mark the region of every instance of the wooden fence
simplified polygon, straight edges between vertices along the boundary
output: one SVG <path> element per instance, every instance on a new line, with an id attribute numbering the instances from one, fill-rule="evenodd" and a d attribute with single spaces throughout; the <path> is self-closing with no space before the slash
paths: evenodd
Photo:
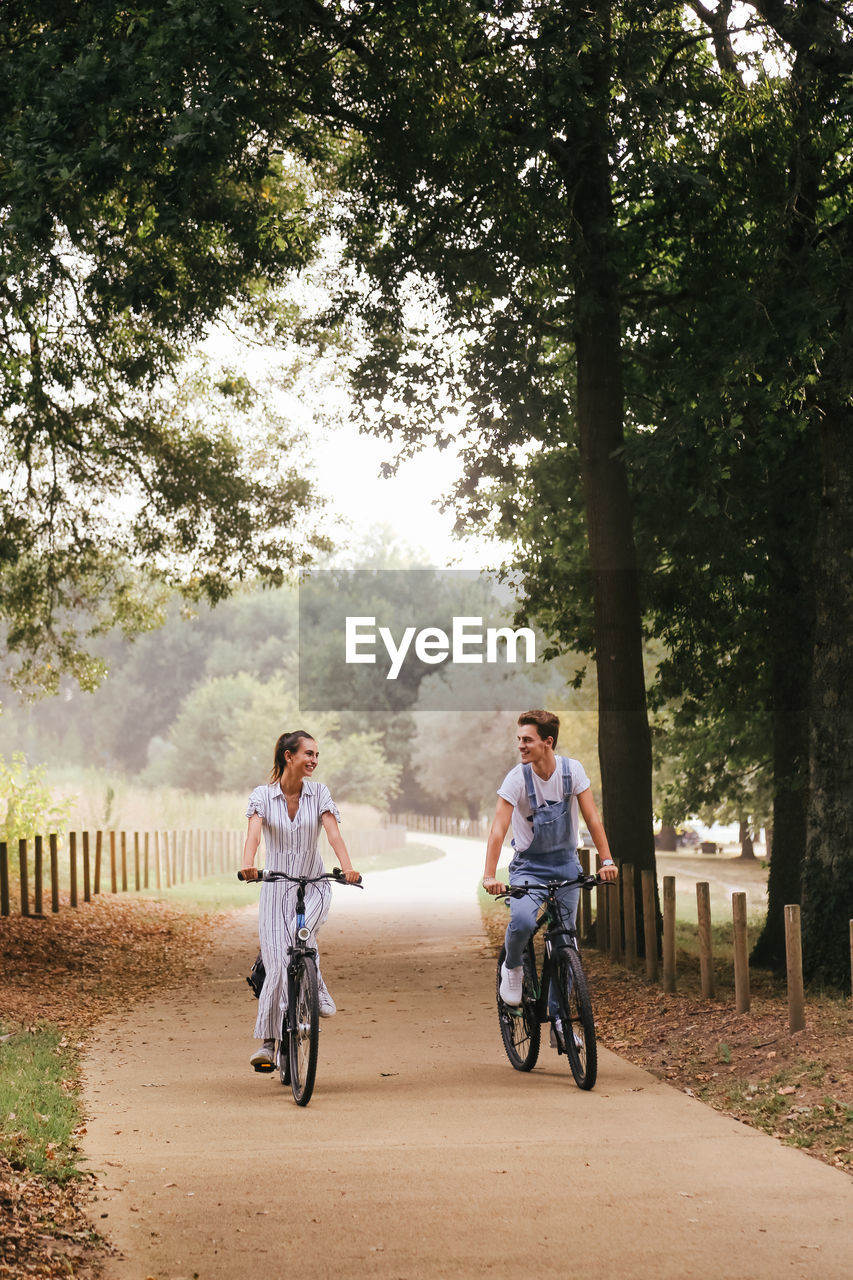
<path id="1" fill-rule="evenodd" d="M 236 830 L 178 830 L 131 832 L 108 830 L 73 832 L 61 837 L 55 833 L 18 841 L 16 874 L 19 912 L 24 916 L 44 914 L 45 900 L 49 894 L 49 910 L 58 913 L 61 904 L 75 908 L 100 894 L 164 889 L 226 871 L 239 865 L 244 834 Z M 5 842 L 0 842 L 0 915 L 8 916 L 12 910 L 10 852 Z"/>
<path id="2" fill-rule="evenodd" d="M 16 867 L 5 842 L 0 842 L 0 916 L 10 916 L 14 904 L 23 916 L 43 916 L 47 897 L 51 912 L 59 912 L 61 904 L 76 908 L 96 895 L 169 889 L 177 885 L 235 870 L 240 865 L 245 832 L 236 830 L 179 829 L 132 832 L 110 830 L 71 832 L 61 837 L 55 833 L 18 842 Z M 405 827 L 389 824 L 380 829 L 347 831 L 345 839 L 352 858 L 396 848 L 405 842 Z M 11 889 L 17 881 L 18 897 L 13 905 Z M 323 852 L 331 855 L 323 832 Z"/>
<path id="3" fill-rule="evenodd" d="M 594 916 L 589 894 L 582 893 L 579 906 L 578 931 L 582 939 L 593 939 L 595 946 L 608 954 L 611 959 L 633 969 L 638 963 L 635 928 L 638 914 L 642 917 L 645 937 L 657 938 L 655 888 L 655 875 L 650 869 L 641 871 L 642 903 L 640 914 L 634 908 L 635 868 L 623 862 L 618 880 L 609 888 L 597 888 Z M 645 947 L 645 970 L 650 982 L 661 981 L 664 992 L 673 993 L 677 990 L 676 944 L 676 882 L 674 876 L 664 876 L 662 882 L 662 939 L 660 966 L 657 946 Z M 800 906 L 792 903 L 784 908 L 787 969 L 788 1018 L 790 1031 L 802 1030 L 805 1025 L 805 1006 L 800 915 Z M 732 934 L 736 1013 L 747 1013 L 751 1008 L 747 932 L 747 898 L 745 892 L 733 892 L 732 897 Z M 716 990 L 712 938 L 709 882 L 697 882 L 696 887 L 697 915 L 701 992 L 704 997 L 713 998 Z M 590 851 L 582 848 L 579 853 L 585 873 L 591 871 Z M 853 977 L 853 921 L 850 921 L 850 958 Z"/>
<path id="4" fill-rule="evenodd" d="M 469 819 L 412 813 L 394 813 L 389 818 L 389 823 L 402 826 L 411 831 L 417 831 L 480 838 L 487 838 L 492 819 Z"/>

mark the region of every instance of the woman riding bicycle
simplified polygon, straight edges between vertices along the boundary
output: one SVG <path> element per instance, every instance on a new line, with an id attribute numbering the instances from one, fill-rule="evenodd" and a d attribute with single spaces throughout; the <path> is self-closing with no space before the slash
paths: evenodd
<path id="1" fill-rule="evenodd" d="M 266 846 L 266 869 L 294 876 L 316 877 L 325 871 L 317 846 L 322 825 L 347 881 L 354 884 L 359 877 L 353 866 L 338 827 L 340 816 L 326 785 L 311 778 L 319 759 L 319 749 L 313 737 L 303 729 L 282 734 L 276 742 L 270 784 L 257 787 L 252 791 L 247 807 L 248 827 L 241 868 L 247 880 L 259 879 L 254 863 L 262 835 Z M 285 880 L 262 883 L 260 896 L 259 931 L 261 952 L 266 975 L 260 995 L 254 1035 L 264 1043 L 249 1059 L 255 1071 L 272 1071 L 275 1067 L 275 1041 L 279 1036 L 287 1000 L 288 949 L 294 942 L 297 884 Z M 313 936 L 327 917 L 331 892 L 328 880 L 305 887 L 306 924 Z M 319 973 L 319 1008 L 321 1018 L 333 1015 L 337 1009 Z"/>
<path id="2" fill-rule="evenodd" d="M 540 884 L 559 879 L 575 879 L 582 873 L 578 857 L 578 808 L 582 813 L 600 858 L 600 874 L 603 880 L 615 880 L 619 872 L 611 856 L 604 828 L 593 799 L 589 781 L 579 761 L 554 755 L 560 724 L 557 716 L 547 711 L 534 709 L 519 716 L 517 738 L 521 761 L 505 778 L 498 790 L 497 808 L 488 839 L 483 884 L 488 893 L 499 895 L 505 888 L 495 877 L 504 838 L 512 822 L 514 856 L 510 865 L 510 884 Z M 523 953 L 536 925 L 537 912 L 548 892 L 544 889 L 510 901 L 511 915 L 505 938 L 506 956 L 501 975 L 500 998 L 506 1005 L 519 1006 L 522 1000 Z M 572 887 L 557 891 L 566 919 L 574 923 L 580 888 Z"/>

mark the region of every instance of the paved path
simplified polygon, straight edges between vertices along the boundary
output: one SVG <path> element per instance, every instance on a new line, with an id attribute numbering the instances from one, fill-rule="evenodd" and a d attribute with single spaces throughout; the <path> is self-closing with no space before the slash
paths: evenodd
<path id="1" fill-rule="evenodd" d="M 255 949 L 255 911 L 229 917 L 201 989 L 170 994 L 104 1026 L 87 1059 L 88 1159 L 103 1175 L 92 1219 L 123 1250 L 107 1280 L 239 1280 L 282 1275 L 307 1280 L 561 1277 L 744 1280 L 848 1280 L 853 1272 L 853 1186 L 846 1176 L 716 1113 L 608 1052 L 602 1053 L 596 1090 L 583 1094 L 572 1082 L 564 1061 L 543 1046 L 541 1064 L 528 1076 L 512 1071 L 500 1045 L 493 1003 L 494 959 L 482 936 L 473 887 L 482 867 L 480 845 L 436 835 L 444 861 L 368 877 L 366 892 L 336 888 L 332 914 L 321 935 L 325 975 L 339 1005 L 339 1016 L 323 1024 L 317 1087 L 309 1108 L 297 1108 L 278 1080 L 248 1071 L 254 1004 L 243 979 Z"/>

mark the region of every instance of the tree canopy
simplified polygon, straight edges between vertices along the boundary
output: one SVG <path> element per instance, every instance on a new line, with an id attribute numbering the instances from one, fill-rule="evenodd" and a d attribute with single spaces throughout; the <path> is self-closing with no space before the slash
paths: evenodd
<path id="1" fill-rule="evenodd" d="M 105 0 L 71 6 L 7 4 L 0 19 L 2 113 L 4 287 L 9 318 L 3 346 L 10 498 L 2 553 L 13 644 L 37 637 L 14 612 L 30 597 L 61 660 L 74 665 L 74 640 L 62 656 L 57 613 L 111 595 L 133 615 L 137 598 L 126 584 L 127 547 L 95 535 L 67 498 L 101 482 L 115 494 L 131 479 L 147 497 L 128 541 L 147 563 L 201 557 L 183 584 L 214 598 L 225 589 L 237 559 L 273 575 L 289 557 L 272 522 L 258 548 L 249 492 L 215 523 L 231 443 L 167 431 L 148 403 L 211 318 L 225 308 L 282 334 L 271 292 L 309 259 L 332 223 L 342 249 L 337 304 L 322 321 L 351 323 L 352 387 L 366 421 L 410 449 L 458 431 L 466 443 L 459 523 L 490 518 L 515 535 L 528 612 L 546 622 L 557 646 L 595 653 L 605 817 L 617 857 L 651 864 L 651 757 L 641 644 L 644 625 L 666 646 L 657 687 L 672 713 L 719 745 L 730 731 L 727 767 L 755 752 L 756 723 L 770 726 L 776 835 L 765 958 L 779 962 L 779 903 L 803 894 L 808 973 L 834 981 L 845 970 L 846 924 L 853 912 L 853 859 L 838 843 L 853 827 L 853 682 L 849 677 L 853 495 L 849 278 L 851 269 L 850 6 L 786 0 L 720 6 L 514 0 L 493 10 L 469 0 L 436 4 L 237 3 L 117 6 Z M 281 493 L 263 507 L 287 515 Z M 187 503 L 196 470 L 200 508 Z"/>
<path id="2" fill-rule="evenodd" d="M 185 363 L 210 322 L 226 312 L 262 325 L 268 320 L 267 291 L 310 260 L 325 225 L 319 142 L 301 148 L 319 163 L 313 174 L 284 158 L 277 68 L 270 63 L 264 25 L 240 3 L 117 6 L 108 0 L 56 3 L 10 0 L 0 14 L 0 471 L 3 475 L 0 610 L 13 675 L 20 686 L 54 691 L 63 669 L 90 686 L 101 672 L 91 658 L 90 637 L 117 623 L 130 631 L 150 624 L 157 614 L 157 582 L 178 586 L 193 597 L 220 598 L 238 578 L 253 574 L 274 582 L 309 556 L 314 538 L 299 517 L 313 497 L 302 467 L 281 462 L 293 448 L 293 431 L 270 415 L 247 449 L 244 423 L 260 413 L 246 378 L 202 378 Z"/>

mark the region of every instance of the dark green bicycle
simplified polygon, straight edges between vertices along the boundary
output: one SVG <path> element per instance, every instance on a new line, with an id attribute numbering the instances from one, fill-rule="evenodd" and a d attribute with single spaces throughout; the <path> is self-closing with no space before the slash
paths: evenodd
<path id="1" fill-rule="evenodd" d="M 505 947 L 501 948 L 498 960 L 496 989 L 500 1031 L 506 1053 L 513 1067 L 520 1072 L 530 1072 L 539 1060 L 542 1023 L 551 1023 L 559 1055 L 565 1054 L 577 1085 L 584 1090 L 593 1089 L 597 1074 L 597 1051 L 594 1017 L 588 985 L 579 954 L 576 930 L 564 917 L 556 890 L 577 886 L 586 891 L 611 883 L 596 876 L 583 876 L 578 879 L 509 887 L 504 896 L 506 901 L 539 890 L 548 892 L 523 957 L 522 1001 L 519 1006 L 508 1005 L 500 997 L 501 967 L 505 959 Z M 533 937 L 544 930 L 544 949 L 541 971 L 538 971 Z"/>

